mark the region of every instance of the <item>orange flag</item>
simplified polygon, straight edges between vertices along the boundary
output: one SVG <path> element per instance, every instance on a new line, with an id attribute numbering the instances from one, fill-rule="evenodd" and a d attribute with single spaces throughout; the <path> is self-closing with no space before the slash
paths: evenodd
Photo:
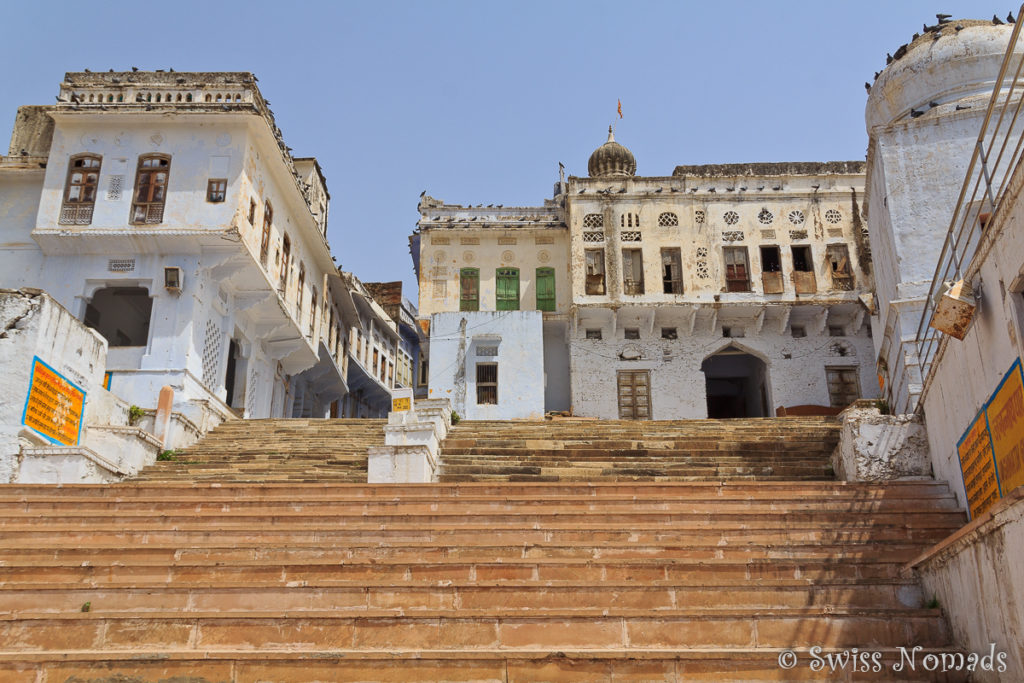
<path id="1" fill-rule="evenodd" d="M 622 112 L 621 99 L 619 99 L 618 102 L 618 109 L 617 109 L 620 119 L 623 118 Z"/>

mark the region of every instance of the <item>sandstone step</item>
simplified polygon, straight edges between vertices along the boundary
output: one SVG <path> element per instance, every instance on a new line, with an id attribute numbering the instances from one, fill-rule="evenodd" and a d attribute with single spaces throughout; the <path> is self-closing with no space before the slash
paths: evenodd
<path id="1" fill-rule="evenodd" d="M 833 680 L 922 681 L 961 683 L 968 677 L 958 672 L 929 671 L 922 663 L 927 655 L 952 657 L 958 652 L 950 648 L 928 648 L 907 652 L 898 648 L 871 648 L 878 653 L 879 672 L 864 671 L 849 660 L 850 650 L 825 647 L 817 656 L 826 667 L 826 674 L 811 669 L 812 655 L 806 648 L 795 648 L 798 664 L 791 670 L 778 666 L 784 648 L 690 648 L 667 651 L 660 649 L 565 649 L 554 653 L 544 648 L 511 650 L 477 649 L 422 650 L 391 647 L 382 650 L 320 649 L 297 647 L 285 652 L 271 650 L 208 648 L 198 657 L 195 650 L 164 649 L 155 655 L 131 650 L 96 650 L 68 649 L 45 653 L 0 651 L 0 674 L 10 683 L 36 683 L 47 671 L 57 680 L 93 680 L 100 671 L 106 680 L 185 680 L 232 681 L 236 683 L 307 683 L 311 680 L 350 683 L 372 681 L 391 682 L 536 683 L 540 681 L 586 683 L 621 681 L 776 681 Z M 892 669 L 901 662 L 904 666 L 898 673 Z"/>

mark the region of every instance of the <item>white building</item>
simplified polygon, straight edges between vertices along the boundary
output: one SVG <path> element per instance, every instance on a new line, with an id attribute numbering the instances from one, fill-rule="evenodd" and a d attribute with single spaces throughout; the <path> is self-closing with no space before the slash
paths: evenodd
<path id="1" fill-rule="evenodd" d="M 465 417 L 524 418 L 555 410 L 608 419 L 668 419 L 836 412 L 856 398 L 877 396 L 873 348 L 866 320 L 871 257 L 861 221 L 864 169 L 862 162 L 743 164 L 677 167 L 671 176 L 636 177 L 634 156 L 609 134 L 609 140 L 590 156 L 587 177 L 562 178 L 543 207 L 459 206 L 423 197 L 418 232 L 410 239 L 420 284 L 420 315 L 430 318 L 430 396 L 464 400 Z M 540 325 L 523 325 L 518 316 L 504 321 L 503 311 L 529 311 L 542 320 Z M 545 395 L 535 397 L 526 383 L 543 370 Z M 498 359 L 482 359 L 469 350 L 475 344 L 498 349 Z M 504 348 L 534 350 L 502 356 Z M 481 381 L 498 389 L 480 392 Z"/>
<path id="2" fill-rule="evenodd" d="M 19 108 L 9 154 L 0 167 L 0 288 L 39 287 L 108 340 L 108 387 L 117 395 L 145 409 L 154 409 L 161 386 L 175 388 L 174 408 L 204 431 L 230 416 L 325 416 L 346 393 L 345 370 L 347 329 L 337 309 L 340 281 L 326 239 L 328 195 L 322 174 L 314 159 L 293 159 L 251 73 L 89 72 L 65 74 L 56 105 Z"/>

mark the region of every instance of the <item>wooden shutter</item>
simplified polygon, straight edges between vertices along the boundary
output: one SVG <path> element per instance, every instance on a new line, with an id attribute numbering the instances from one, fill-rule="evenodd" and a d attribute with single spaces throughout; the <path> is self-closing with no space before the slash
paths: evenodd
<path id="1" fill-rule="evenodd" d="M 463 268 L 460 272 L 460 311 L 479 311 L 479 269 L 475 268 Z"/>
<path id="2" fill-rule="evenodd" d="M 497 310 L 502 311 L 519 310 L 519 270 L 516 268 L 499 268 L 497 271 L 497 297 L 496 295 Z"/>
<path id="3" fill-rule="evenodd" d="M 536 289 L 537 309 L 541 311 L 555 311 L 555 278 L 554 269 L 550 267 L 542 267 L 536 269 Z"/>

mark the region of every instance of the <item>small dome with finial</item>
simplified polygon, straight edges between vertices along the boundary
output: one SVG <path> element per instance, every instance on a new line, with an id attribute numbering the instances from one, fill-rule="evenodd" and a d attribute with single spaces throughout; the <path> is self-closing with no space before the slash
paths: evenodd
<path id="1" fill-rule="evenodd" d="M 635 175 L 636 163 L 634 156 L 627 148 L 615 141 L 612 127 L 609 125 L 608 141 L 593 152 L 588 161 L 588 172 L 590 177 L 627 177 Z"/>

